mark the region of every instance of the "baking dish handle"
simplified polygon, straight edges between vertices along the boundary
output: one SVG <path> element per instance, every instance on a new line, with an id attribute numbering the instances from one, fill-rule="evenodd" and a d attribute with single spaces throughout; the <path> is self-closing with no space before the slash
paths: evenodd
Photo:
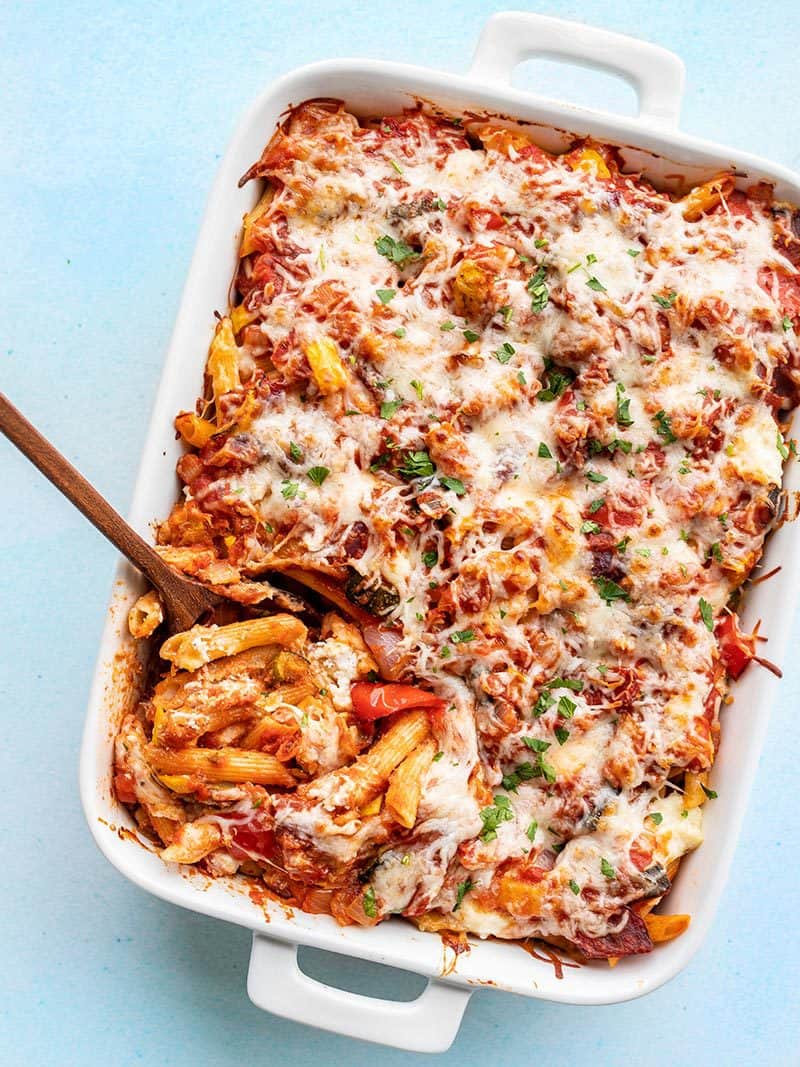
<path id="1" fill-rule="evenodd" d="M 477 45 L 470 70 L 470 76 L 483 82 L 509 84 L 512 72 L 519 63 L 535 57 L 549 57 L 604 70 L 622 77 L 634 87 L 638 97 L 640 123 L 671 129 L 678 126 L 685 78 L 684 64 L 676 54 L 651 43 L 583 24 L 528 12 L 502 12 L 492 16 L 485 25 Z"/>
<path id="2" fill-rule="evenodd" d="M 432 979 L 418 998 L 410 1002 L 390 1001 L 345 991 L 325 984 L 304 974 L 297 965 L 297 945 L 254 933 L 247 983 L 248 996 L 256 1006 L 279 1016 L 347 1036 L 391 1046 L 409 1051 L 434 1053 L 448 1050 L 457 1033 L 472 991 Z"/>

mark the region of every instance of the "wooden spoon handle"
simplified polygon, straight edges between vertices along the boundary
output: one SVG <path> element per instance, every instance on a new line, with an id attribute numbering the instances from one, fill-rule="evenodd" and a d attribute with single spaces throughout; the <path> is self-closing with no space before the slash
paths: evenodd
<path id="1" fill-rule="evenodd" d="M 0 429 L 11 441 L 41 472 L 53 484 L 66 496 L 123 555 L 159 589 L 169 588 L 174 575 L 165 562 L 98 492 L 67 460 L 11 403 L 4 394 L 0 393 Z"/>

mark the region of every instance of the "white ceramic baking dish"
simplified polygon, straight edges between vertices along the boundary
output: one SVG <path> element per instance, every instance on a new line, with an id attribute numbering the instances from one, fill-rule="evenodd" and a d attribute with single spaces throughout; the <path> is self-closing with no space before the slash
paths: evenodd
<path id="1" fill-rule="evenodd" d="M 179 905 L 251 928 L 254 932 L 247 991 L 257 1005 L 279 1015 L 352 1036 L 417 1051 L 444 1051 L 453 1041 L 472 990 L 485 985 L 534 997 L 579 1004 L 604 1004 L 634 998 L 658 987 L 684 967 L 706 935 L 728 872 L 778 681 L 754 666 L 734 689 L 735 703 L 723 713 L 722 743 L 713 778 L 721 800 L 706 807 L 706 844 L 684 863 L 670 900 L 670 911 L 692 913 L 692 926 L 682 938 L 611 969 L 603 962 L 565 970 L 563 978 L 512 943 L 478 942 L 456 961 L 437 935 L 420 933 L 410 924 L 396 919 L 373 929 L 339 928 L 332 919 L 254 903 L 234 882 L 214 881 L 168 866 L 136 840 L 128 814 L 112 799 L 110 774 L 112 739 L 122 711 L 135 699 L 138 677 L 124 623 L 128 606 L 141 589 L 139 578 L 124 564 L 119 568 L 92 689 L 81 758 L 81 790 L 86 817 L 100 849 L 119 870 L 147 891 Z M 257 157 L 286 106 L 314 97 L 341 97 L 350 109 L 363 116 L 392 113 L 421 99 L 461 114 L 466 109 L 494 112 L 524 124 L 545 148 L 562 148 L 576 133 L 619 144 L 627 163 L 663 187 L 687 179 L 701 180 L 734 165 L 743 185 L 762 178 L 775 183 L 778 196 L 800 203 L 800 177 L 760 159 L 692 138 L 677 131 L 684 75 L 681 60 L 658 47 L 615 34 L 538 15 L 512 12 L 494 15 L 483 30 L 468 76 L 455 76 L 410 66 L 360 60 L 331 61 L 305 67 L 280 79 L 258 99 L 242 121 L 223 160 L 205 216 L 164 369 L 134 495 L 131 521 L 146 536 L 154 519 L 166 515 L 178 490 L 173 468 L 179 454 L 171 423 L 179 409 L 191 408 L 201 388 L 204 357 L 213 327 L 212 310 L 225 307 L 236 255 L 241 217 L 256 201 L 255 183 L 240 191 L 236 181 Z M 558 103 L 509 87 L 510 74 L 518 63 L 538 55 L 603 68 L 632 82 L 640 100 L 638 117 L 618 117 Z M 417 1000 L 403 1004 L 349 993 L 316 982 L 299 971 L 295 954 L 300 943 L 403 968 L 429 976 L 429 984 Z M 772 659 L 781 662 L 800 578 L 800 554 L 792 551 L 793 529 L 784 525 L 768 542 L 767 566 L 782 565 L 781 579 L 752 588 L 744 617 L 749 624 L 762 617 Z M 787 480 L 799 486 L 795 463 Z"/>

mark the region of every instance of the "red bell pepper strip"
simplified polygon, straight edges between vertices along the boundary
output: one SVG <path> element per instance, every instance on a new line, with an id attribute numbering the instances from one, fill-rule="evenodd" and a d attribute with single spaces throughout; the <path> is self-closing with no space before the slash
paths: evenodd
<path id="1" fill-rule="evenodd" d="M 719 644 L 720 658 L 728 674 L 732 679 L 738 679 L 748 665 L 755 657 L 755 651 L 756 641 L 755 636 L 743 634 L 738 627 L 737 617 L 733 614 L 724 614 L 716 625 L 715 632 Z"/>
<path id="2" fill-rule="evenodd" d="M 415 686 L 395 683 L 373 683 L 357 682 L 351 686 L 351 696 L 355 715 L 363 721 L 372 721 L 405 710 L 416 708 L 428 708 L 441 711 L 445 708 L 446 702 L 432 693 Z"/>

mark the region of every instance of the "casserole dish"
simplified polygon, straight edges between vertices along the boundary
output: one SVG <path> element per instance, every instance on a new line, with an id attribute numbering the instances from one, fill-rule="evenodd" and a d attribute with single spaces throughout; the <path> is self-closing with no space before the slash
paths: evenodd
<path id="1" fill-rule="evenodd" d="M 121 714 L 136 696 L 138 670 L 122 628 L 124 612 L 139 589 L 126 571 L 122 571 L 103 641 L 86 730 L 82 770 L 83 806 L 101 849 L 120 870 L 148 890 L 184 906 L 251 927 L 255 932 L 249 982 L 250 997 L 260 1006 L 295 1019 L 356 1036 L 421 1051 L 445 1049 L 454 1037 L 472 985 L 490 984 L 521 993 L 577 1003 L 622 1001 L 653 989 L 676 973 L 689 957 L 708 926 L 732 854 L 746 788 L 753 773 L 765 717 L 753 713 L 750 703 L 766 708 L 773 681 L 750 673 L 735 692 L 748 706 L 747 720 L 728 712 L 715 780 L 725 799 L 708 817 L 706 847 L 689 861 L 676 886 L 675 908 L 693 914 L 694 925 L 684 938 L 612 972 L 599 963 L 568 970 L 563 977 L 520 952 L 518 946 L 481 942 L 455 961 L 436 936 L 390 922 L 377 931 L 336 927 L 329 917 L 289 913 L 285 905 L 251 900 L 234 884 L 178 874 L 137 843 L 125 817 L 110 799 L 110 744 Z M 316 65 L 286 77 L 259 101 L 246 118 L 223 162 L 190 274 L 159 395 L 134 503 L 133 522 L 144 530 L 151 518 L 166 512 L 175 496 L 172 472 L 179 448 L 165 431 L 171 411 L 192 405 L 201 375 L 196 352 L 205 350 L 212 324 L 209 310 L 225 304 L 241 216 L 253 206 L 254 193 L 235 187 L 283 110 L 305 98 L 337 97 L 358 114 L 394 112 L 421 99 L 451 110 L 469 109 L 514 116 L 545 149 L 563 149 L 574 136 L 587 135 L 617 144 L 626 163 L 663 187 L 701 181 L 732 165 L 727 152 L 675 134 L 682 79 L 681 62 L 662 50 L 601 32 L 527 14 L 495 15 L 484 31 L 469 78 L 451 78 L 412 68 L 346 61 Z M 609 68 L 632 81 L 640 96 L 640 115 L 635 119 L 617 119 L 542 101 L 502 86 L 517 62 L 535 54 L 556 55 Z M 424 994 L 412 1004 L 390 1004 L 329 989 L 304 977 L 296 966 L 296 945 L 303 943 L 412 969 L 432 977 Z M 790 174 L 755 160 L 739 156 L 735 169 L 743 185 L 764 179 L 775 184 L 778 199 L 800 199 L 800 185 Z M 759 613 L 773 636 L 787 632 L 789 598 L 779 599 L 777 586 L 759 586 L 748 604 L 748 614 Z M 788 530 L 783 528 L 772 539 L 767 558 L 770 565 L 782 562 L 784 583 L 797 581 L 797 568 L 787 549 Z"/>

